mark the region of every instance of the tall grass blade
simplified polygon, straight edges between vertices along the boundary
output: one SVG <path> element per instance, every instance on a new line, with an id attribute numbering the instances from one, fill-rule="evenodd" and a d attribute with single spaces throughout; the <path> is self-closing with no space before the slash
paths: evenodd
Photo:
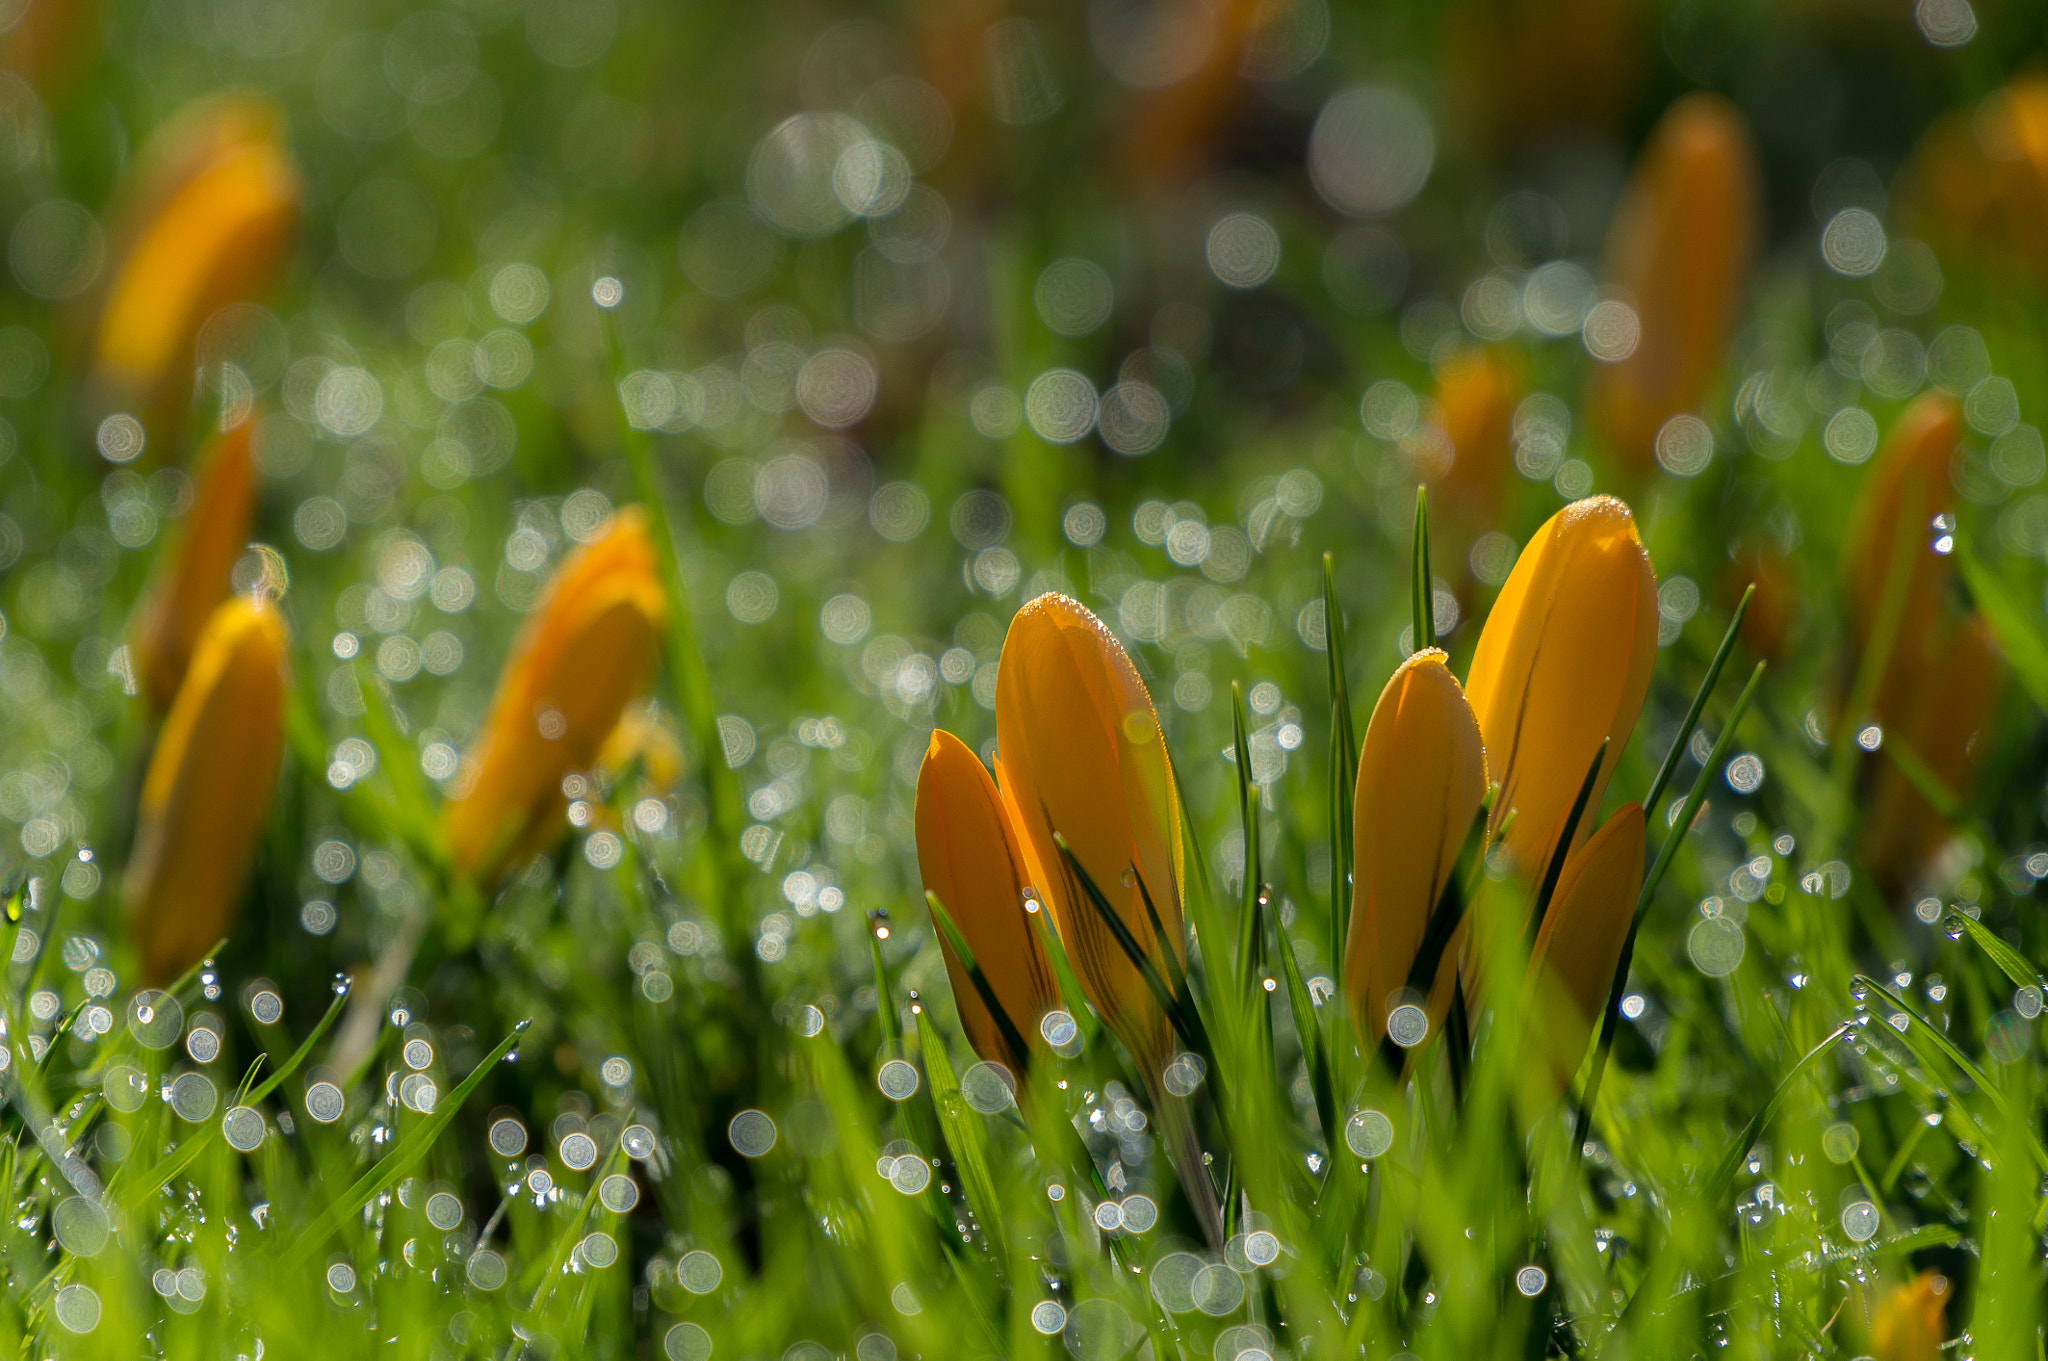
<path id="1" fill-rule="evenodd" d="M 928 908 L 966 972 L 978 996 L 993 1018 L 1006 1044 L 1019 1063 L 1028 1065 L 1030 1052 L 1023 1035 L 1002 1005 L 979 965 L 971 948 L 952 917 L 936 894 L 927 889 L 925 896 Z"/>
<path id="2" fill-rule="evenodd" d="M 1431 576 L 1428 531 L 1426 488 L 1418 484 L 1412 546 L 1412 632 L 1413 650 L 1419 651 L 1436 646 L 1433 606 L 1433 585 Z"/>
<path id="3" fill-rule="evenodd" d="M 1641 804 L 1647 817 L 1654 815 L 1658 802 L 1682 760 L 1705 706 L 1717 687 L 1720 677 L 1737 639 L 1741 625 L 1757 589 L 1753 582 L 1746 587 L 1687 712 Z"/>

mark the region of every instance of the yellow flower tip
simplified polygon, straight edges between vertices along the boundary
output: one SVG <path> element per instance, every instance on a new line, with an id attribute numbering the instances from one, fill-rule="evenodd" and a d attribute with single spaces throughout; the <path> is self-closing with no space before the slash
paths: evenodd
<path id="1" fill-rule="evenodd" d="M 116 245 L 93 342 L 94 379 L 104 402 L 137 407 L 159 424 L 173 423 L 189 398 L 195 352 L 203 326 L 221 308 L 258 297 L 269 288 L 296 234 L 301 191 L 298 174 L 284 140 L 282 111 L 266 99 L 232 96 L 207 102 L 175 121 L 151 143 L 116 215 Z"/>
<path id="2" fill-rule="evenodd" d="M 668 606 L 642 512 L 631 507 L 617 515 L 604 533 L 565 560 L 514 644 L 455 796 L 443 808 L 443 834 L 455 867 L 481 881 L 490 881 L 512 860 L 540 851 L 564 830 L 562 779 L 592 767 L 628 705 L 645 687 Z"/>
<path id="3" fill-rule="evenodd" d="M 1026 911 L 1025 896 L 1032 883 L 1026 856 L 994 781 L 973 752 L 953 734 L 935 729 L 919 774 L 915 806 L 916 847 L 923 884 L 953 919 L 1008 1019 L 1028 1042 L 1044 1013 L 1057 1005 L 1057 984 Z M 942 930 L 940 942 L 961 1023 L 975 1052 L 1020 1074 L 1026 1055 L 1015 1052 Z"/>
<path id="4" fill-rule="evenodd" d="M 1007 783 L 1025 853 L 1044 872 L 1043 894 L 1089 1000 L 1144 1059 L 1162 1056 L 1169 1037 L 1160 1010 L 1053 839 L 1057 831 L 1135 939 L 1155 953 L 1159 948 L 1145 903 L 1146 894 L 1166 933 L 1166 948 L 1180 952 L 1182 861 L 1180 806 L 1156 712 L 1128 654 L 1100 620 L 1076 600 L 1051 592 L 1023 606 L 1011 623 L 999 664 L 995 714 Z"/>
<path id="5" fill-rule="evenodd" d="M 1458 854 L 1478 813 L 1488 785 L 1486 760 L 1477 720 L 1441 649 L 1414 652 L 1393 674 L 1377 701 L 1362 744 L 1354 807 L 1355 862 L 1352 912 L 1345 950 L 1344 979 L 1354 1018 L 1366 1047 L 1377 1044 L 1385 1030 L 1389 1000 L 1407 985 L 1431 915 L 1455 867 Z"/>
<path id="6" fill-rule="evenodd" d="M 1610 231 L 1607 269 L 1610 285 L 1634 307 L 1639 332 L 1633 349 L 1594 375 L 1591 412 L 1604 437 L 1620 456 L 1647 470 L 1659 428 L 1670 416 L 1698 409 L 1718 371 L 1738 309 L 1753 244 L 1759 177 L 1753 144 L 1739 111 L 1720 96 L 1696 92 L 1675 102 L 1660 121 L 1643 150 Z"/>
<path id="7" fill-rule="evenodd" d="M 1536 1001 L 1538 1040 L 1558 1078 L 1567 1081 L 1582 1059 L 1592 1028 L 1602 1014 L 1632 919 L 1644 872 L 1645 816 L 1640 804 L 1626 803 L 1566 861 L 1532 951 L 1530 969 L 1539 989 Z"/>
<path id="8" fill-rule="evenodd" d="M 159 737 L 142 788 L 135 845 L 127 869 L 125 892 L 130 933 L 140 950 L 145 979 L 158 983 L 188 968 L 226 932 L 239 901 L 258 838 L 269 814 L 282 751 L 288 641 L 282 618 L 266 601 L 235 598 L 215 609 L 201 633 L 194 656 Z"/>
<path id="9" fill-rule="evenodd" d="M 1588 807 L 1596 809 L 1635 724 L 1648 688 L 1656 651 L 1656 589 L 1654 575 L 1627 505 L 1611 496 L 1596 496 L 1568 505 L 1542 526 L 1518 558 L 1481 631 L 1465 688 L 1485 740 L 1488 768 L 1501 787 L 1491 822 L 1528 881 L 1539 880 L 1602 742 L 1608 742 Z M 1583 842 L 1590 830 L 1590 812 L 1574 833 L 1574 844 Z"/>
<path id="10" fill-rule="evenodd" d="M 1877 1308 L 1871 1324 L 1870 1343 L 1873 1361 L 1939 1361 L 1946 1325 L 1945 1311 L 1951 1294 L 1951 1282 L 1936 1271 L 1926 1270 L 1909 1282 L 1891 1289 Z"/>
<path id="11" fill-rule="evenodd" d="M 141 692 L 159 715 L 170 707 L 213 610 L 230 594 L 230 572 L 247 544 L 256 491 L 248 421 L 217 437 L 206 455 L 179 543 L 167 560 L 167 568 L 146 599 L 132 640 L 131 653 Z"/>

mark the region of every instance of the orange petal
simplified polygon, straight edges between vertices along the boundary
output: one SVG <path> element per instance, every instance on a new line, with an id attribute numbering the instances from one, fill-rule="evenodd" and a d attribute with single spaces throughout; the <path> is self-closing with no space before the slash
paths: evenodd
<path id="1" fill-rule="evenodd" d="M 142 953 L 144 976 L 155 982 L 174 976 L 201 958 L 227 930 L 239 901 L 256 843 L 269 814 L 282 751 L 287 638 L 283 622 L 267 603 L 234 598 L 215 610 L 201 636 L 194 658 L 164 725 L 143 784 L 135 846 L 127 870 L 126 895 L 130 929 Z"/>
<path id="2" fill-rule="evenodd" d="M 1009 1020 L 1028 1042 L 1044 1013 L 1058 1005 L 1057 983 L 1023 905 L 1026 892 L 1032 885 L 1025 856 L 995 783 L 974 753 L 951 733 L 934 730 L 918 779 L 915 814 L 917 852 L 924 888 L 935 895 L 954 920 Z M 944 933 L 939 936 L 963 1027 L 975 1052 L 1020 1074 L 1025 1055 L 1014 1053 Z"/>
<path id="3" fill-rule="evenodd" d="M 1598 496 L 1569 505 L 1546 522 L 1522 552 L 1482 629 L 1465 687 L 1484 737 L 1489 775 L 1502 786 L 1492 817 L 1497 832 L 1511 808 L 1517 814 L 1504 840 L 1526 878 L 1539 880 L 1603 739 L 1610 741 L 1586 813 L 1574 835 L 1574 845 L 1584 842 L 1647 692 L 1656 650 L 1656 582 L 1628 507 L 1612 497 Z"/>
<path id="4" fill-rule="evenodd" d="M 1596 424 L 1615 452 L 1647 469 L 1658 430 L 1670 416 L 1698 408 L 1719 368 L 1739 306 L 1755 232 L 1758 174 L 1752 141 L 1737 109 L 1720 96 L 1698 93 L 1677 100 L 1657 125 L 1643 151 L 1610 230 L 1607 272 L 1611 284 L 1633 304 L 1639 324 L 1639 342 L 1627 357 L 1595 372 L 1590 401 Z"/>
<path id="5" fill-rule="evenodd" d="M 1912 1281 L 1891 1290 L 1879 1306 L 1872 1321 L 1870 1344 L 1873 1361 L 1939 1361 L 1946 1328 L 1945 1310 L 1951 1291 L 1949 1280 L 1933 1270 L 1924 1270 Z"/>
<path id="6" fill-rule="evenodd" d="M 626 706 L 645 687 L 667 607 L 642 514 L 631 508 L 619 515 L 605 535 L 566 560 L 515 644 L 463 777 L 463 792 L 444 806 L 443 832 L 456 867 L 480 880 L 489 881 L 512 859 L 537 852 L 562 832 L 563 777 L 592 767 Z"/>
<path id="7" fill-rule="evenodd" d="M 1354 897 L 1343 971 L 1354 1020 L 1368 1048 L 1384 1034 L 1388 996 L 1405 986 L 1431 915 L 1453 871 L 1460 850 L 1483 801 L 1488 780 L 1478 721 L 1439 649 L 1415 652 L 1396 670 L 1379 697 L 1365 735 L 1356 785 Z"/>
<path id="8" fill-rule="evenodd" d="M 1058 831 L 1138 944 L 1156 957 L 1162 945 L 1154 934 L 1142 895 L 1147 892 L 1166 934 L 1165 948 L 1181 951 L 1182 822 L 1169 759 L 1154 707 L 1127 654 L 1098 618 L 1076 601 L 1050 592 L 1025 605 L 1013 620 L 1001 655 L 996 704 L 999 741 L 1022 840 L 1034 862 L 1048 873 L 1043 893 L 1088 1000 L 1144 1063 L 1164 1058 L 1168 1044 L 1167 1023 L 1139 973 L 1089 900 L 1052 838 Z"/>
<path id="9" fill-rule="evenodd" d="M 1540 1037 L 1555 1070 L 1568 1076 L 1579 1065 L 1594 1023 L 1604 1010 L 1644 876 L 1645 818 L 1640 804 L 1623 805 L 1565 864 L 1537 937 L 1529 966 L 1539 977 Z"/>
<path id="10" fill-rule="evenodd" d="M 230 571 L 247 545 L 255 498 L 255 478 L 250 452 L 251 423 L 246 421 L 217 438 L 201 472 L 180 540 L 163 578 L 153 590 L 138 625 L 132 651 L 141 690 L 158 713 L 170 706 L 212 612 L 230 595 Z"/>

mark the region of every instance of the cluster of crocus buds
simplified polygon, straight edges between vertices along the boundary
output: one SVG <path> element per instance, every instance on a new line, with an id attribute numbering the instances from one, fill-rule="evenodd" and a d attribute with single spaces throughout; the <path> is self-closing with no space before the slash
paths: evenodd
<path id="1" fill-rule="evenodd" d="M 1898 766 L 1897 752 L 1921 763 L 1955 796 L 1966 797 L 1983 755 L 1977 737 L 1993 714 L 2004 685 L 2005 665 L 1981 616 L 1951 606 L 1953 529 L 1955 494 L 1949 471 L 1964 432 L 1956 401 L 1936 391 L 1921 396 L 1900 413 L 1867 474 L 1852 513 L 1843 564 L 1852 631 L 1851 698 L 1866 666 L 1876 668 L 1867 711 L 1842 716 L 1854 729 L 1873 721 L 1880 731 L 1873 747 L 1891 744 L 1894 757 L 1877 756 L 1865 829 L 1865 852 L 1887 890 L 1902 890 L 1951 833 L 1945 821 Z"/>
<path id="2" fill-rule="evenodd" d="M 1698 409 L 1718 373 L 1736 316 L 1752 247 L 1758 192 L 1754 149 L 1738 111 L 1719 96 L 1694 93 L 1674 103 L 1660 121 L 1643 152 L 1610 231 L 1606 272 L 1608 288 L 1633 310 L 1638 330 L 1632 347 L 1616 344 L 1618 356 L 1595 374 L 1589 395 L 1595 426 L 1617 457 L 1647 473 L 1660 429 L 1672 416 Z"/>
<path id="3" fill-rule="evenodd" d="M 593 767 L 629 705 L 647 685 L 668 605 L 643 513 L 630 507 L 563 562 L 513 646 L 478 738 L 456 775 L 451 799 L 443 809 L 442 833 L 453 868 L 486 886 L 511 864 L 537 853 L 556 840 L 566 825 L 564 779 Z"/>
<path id="4" fill-rule="evenodd" d="M 175 430 L 191 397 L 197 348 L 204 325 L 224 307 L 262 296 L 286 259 L 299 220 L 299 177 L 284 140 L 282 111 L 265 98 L 232 96 L 204 102 L 167 126 L 147 147 L 115 211 L 111 261 L 90 344 L 93 380 L 100 408 L 131 411 L 159 433 Z"/>
<path id="5" fill-rule="evenodd" d="M 1379 699 L 1363 743 L 1356 787 L 1354 897 L 1346 946 L 1345 984 L 1362 1044 L 1371 1047 L 1386 1033 L 1389 1006 L 1411 987 L 1439 1018 L 1458 967 L 1474 972 L 1482 961 L 1447 950 L 1418 977 L 1418 951 L 1492 780 L 1497 790 L 1485 833 L 1497 853 L 1510 856 L 1523 889 L 1534 891 L 1561 855 L 1555 885 L 1534 944 L 1531 967 L 1534 986 L 1570 1004 L 1535 1008 L 1548 1019 L 1540 1040 L 1556 1068 L 1574 1069 L 1600 1010 L 1632 920 L 1642 869 L 1644 811 L 1631 803 L 1598 826 L 1601 797 L 1644 702 L 1656 649 L 1655 581 L 1628 507 L 1609 496 L 1569 504 L 1545 523 L 1518 558 L 1485 623 L 1462 689 L 1437 650 L 1418 651 L 1397 670 Z M 1583 794 L 1583 812 L 1566 833 Z"/>
<path id="6" fill-rule="evenodd" d="M 276 609 L 261 598 L 233 598 L 210 611 L 160 733 L 142 788 L 136 839 L 127 869 L 126 898 L 131 937 L 140 949 L 144 977 L 160 983 L 196 963 L 226 932 L 240 900 L 259 837 L 268 817 L 281 760 L 287 683 L 287 631 Z"/>

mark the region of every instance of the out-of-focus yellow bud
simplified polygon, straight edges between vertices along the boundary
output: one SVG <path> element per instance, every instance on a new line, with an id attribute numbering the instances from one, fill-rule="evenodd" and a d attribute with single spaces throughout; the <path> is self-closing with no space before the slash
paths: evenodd
<path id="1" fill-rule="evenodd" d="M 1802 597 L 1799 562 L 1769 545 L 1753 545 L 1735 551 L 1719 584 L 1723 604 L 1732 614 L 1749 586 L 1755 588 L 1740 629 L 1741 640 L 1756 657 L 1775 663 L 1783 656 L 1802 624 L 1800 617 Z"/>
<path id="2" fill-rule="evenodd" d="M 685 763 L 681 736 L 676 724 L 653 700 L 643 704 L 629 705 L 600 751 L 598 765 L 611 774 L 625 773 L 636 761 L 648 781 L 656 790 L 673 790 L 681 780 Z"/>
<path id="3" fill-rule="evenodd" d="M 1343 965 L 1346 992 L 1363 1045 L 1370 1050 L 1385 1033 L 1389 998 L 1405 987 L 1433 911 L 1455 867 L 1457 857 L 1483 801 L 1487 784 L 1487 768 L 1478 722 L 1441 649 L 1416 651 L 1396 670 L 1379 697 L 1364 737 L 1356 787 L 1354 896 Z"/>
<path id="4" fill-rule="evenodd" d="M 1022 607 L 1010 625 L 999 663 L 996 708 L 1005 789 L 1026 854 L 1045 876 L 1040 888 L 1087 998 L 1155 1081 L 1170 1045 L 1169 1024 L 1138 971 L 1092 903 L 1053 839 L 1058 832 L 1138 945 L 1157 961 L 1164 950 L 1181 951 L 1183 855 L 1180 808 L 1163 736 L 1152 702 L 1124 648 L 1094 614 L 1067 596 L 1048 592 Z M 1145 894 L 1166 933 L 1163 942 L 1153 932 Z"/>
<path id="5" fill-rule="evenodd" d="M 1921 1272 L 1913 1281 L 1893 1288 L 1877 1307 L 1870 1329 L 1870 1349 L 1874 1361 L 1939 1361 L 1945 1330 L 1945 1311 L 1951 1292 L 1950 1282 L 1937 1272 L 1930 1270 Z"/>
<path id="6" fill-rule="evenodd" d="M 1967 801 L 1987 753 L 1982 731 L 1994 719 L 2007 676 L 2007 665 L 1983 617 L 1975 613 L 1938 629 L 1923 648 L 1907 710 L 1881 725 L 1886 745 L 1909 750 L 1950 792 Z M 1953 830 L 1885 752 L 1868 758 L 1878 766 L 1864 825 L 1864 852 L 1887 890 L 1908 887 L 1911 876 L 1939 850 Z"/>
<path id="7" fill-rule="evenodd" d="M 1565 864 L 1534 944 L 1530 968 L 1536 986 L 1534 1015 L 1528 1018 L 1553 1072 L 1563 1084 L 1576 1071 L 1609 995 L 1644 876 L 1645 816 L 1639 803 L 1624 804 Z"/>
<path id="8" fill-rule="evenodd" d="M 1027 1043 L 1044 1013 L 1058 1005 L 1057 982 L 1027 914 L 1026 897 L 1035 877 L 995 782 L 972 751 L 953 734 L 935 729 L 919 773 L 915 809 L 916 846 L 923 883 L 953 919 L 1009 1021 Z M 1020 1074 L 1027 1055 L 1016 1053 L 943 933 L 940 941 L 962 1026 L 975 1052 Z"/>
<path id="9" fill-rule="evenodd" d="M 235 598 L 213 610 L 161 733 L 142 787 L 134 849 L 127 870 L 125 894 L 130 932 L 140 951 L 145 979 L 161 983 L 198 961 L 226 932 L 241 896 L 256 843 L 269 814 L 282 751 L 288 636 L 279 615 L 267 602 Z"/>
<path id="10" fill-rule="evenodd" d="M 1955 503 L 1949 468 L 1962 436 L 1963 424 L 1958 404 L 1944 394 L 1928 391 L 1909 405 L 1897 418 L 1864 481 L 1851 514 L 1844 564 L 1857 655 L 1868 647 L 1880 613 L 1888 581 L 1902 548 L 1910 558 L 1897 569 L 1908 573 L 1898 629 L 1874 702 L 1879 721 L 1901 721 L 1912 701 L 1924 648 L 1939 615 L 1951 567 L 1946 558 L 1934 551 L 1933 519 Z"/>
<path id="11" fill-rule="evenodd" d="M 192 391 L 195 351 L 202 327 L 219 309 L 265 293 L 288 252 L 298 219 L 299 178 L 284 141 L 281 110 L 261 97 L 230 97 L 211 101 L 180 117 L 154 140 L 117 215 L 116 247 L 92 343 L 92 368 L 100 402 L 136 411 L 159 428 L 180 419 Z"/>
<path id="12" fill-rule="evenodd" d="M 1672 105 L 1649 138 L 1610 230 L 1607 279 L 1633 308 L 1639 332 L 1632 352 L 1594 374 L 1590 394 L 1596 427 L 1618 456 L 1642 470 L 1650 469 L 1657 433 L 1669 417 L 1698 409 L 1721 366 L 1751 254 L 1758 180 L 1751 138 L 1734 106 L 1716 95 L 1690 94 Z"/>
<path id="13" fill-rule="evenodd" d="M 1655 577 L 1628 507 L 1613 497 L 1596 496 L 1566 506 L 1541 527 L 1517 560 L 1484 625 L 1465 685 L 1485 742 L 1488 770 L 1502 789 L 1492 812 L 1492 830 L 1498 832 L 1511 809 L 1516 815 L 1503 840 L 1527 880 L 1540 880 L 1603 739 L 1609 743 L 1573 845 L 1583 843 L 1646 696 L 1656 652 L 1657 611 Z"/>
<path id="14" fill-rule="evenodd" d="M 159 714 L 170 707 L 213 611 L 231 594 L 230 571 L 247 544 L 256 491 L 250 448 L 251 422 L 245 422 L 215 439 L 200 474 L 179 542 L 168 559 L 168 567 L 147 598 L 132 643 L 133 662 L 140 690 Z"/>
<path id="15" fill-rule="evenodd" d="M 458 778 L 459 793 L 443 808 L 443 833 L 455 868 L 483 883 L 491 882 L 508 863 L 543 849 L 564 830 L 564 777 L 591 768 L 626 707 L 645 687 L 668 606 L 642 512 L 630 507 L 618 514 L 603 535 L 565 559 L 512 649 L 484 724 Z"/>
<path id="16" fill-rule="evenodd" d="M 1439 369 L 1434 396 L 1451 456 L 1447 467 L 1423 467 L 1415 470 L 1432 483 L 1431 507 L 1433 532 L 1440 521 L 1456 525 L 1469 536 L 1496 521 L 1502 487 L 1512 466 L 1512 430 L 1515 405 L 1521 396 L 1524 382 L 1520 366 L 1505 350 L 1487 347 L 1468 350 L 1451 357 Z"/>
<path id="17" fill-rule="evenodd" d="M 2026 74 L 1986 98 L 1975 110 L 1942 118 L 1924 134 L 1901 175 L 1906 221 L 1937 243 L 1957 247 L 1961 256 L 1986 249 L 1995 270 L 2020 265 L 2048 276 L 2048 157 L 2048 78 Z"/>

